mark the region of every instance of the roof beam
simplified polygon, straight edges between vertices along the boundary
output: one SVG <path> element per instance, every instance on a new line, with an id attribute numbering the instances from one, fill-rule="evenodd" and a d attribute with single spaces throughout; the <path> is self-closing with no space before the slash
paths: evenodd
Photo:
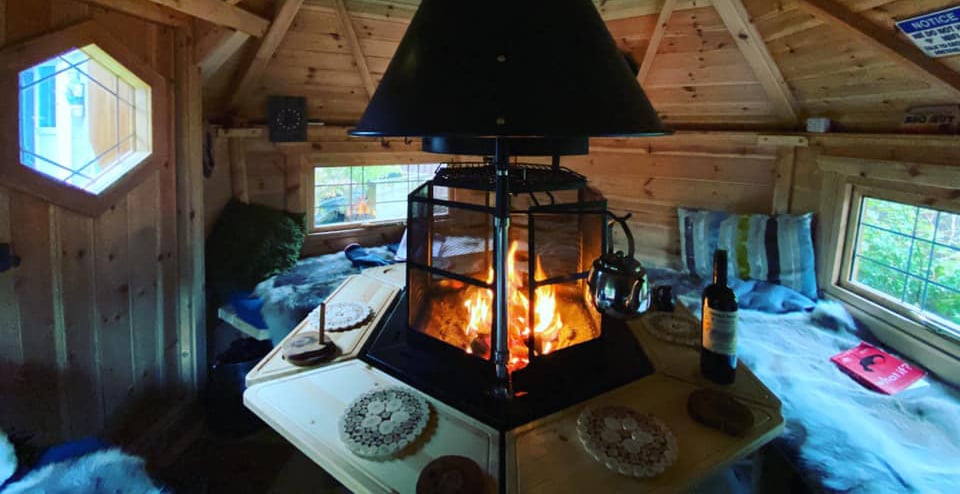
<path id="1" fill-rule="evenodd" d="M 147 2 L 140 0 L 79 0 L 85 3 L 109 9 L 139 17 L 156 23 L 173 26 L 182 26 L 187 24 L 190 18 L 177 11 Z"/>
<path id="2" fill-rule="evenodd" d="M 235 91 L 231 99 L 230 107 L 236 107 L 262 77 L 270 60 L 283 40 L 304 0 L 281 0 L 282 4 L 277 8 L 275 17 L 252 57 L 241 71 Z"/>
<path id="3" fill-rule="evenodd" d="M 201 72 L 204 85 L 220 70 L 227 61 L 235 55 L 246 42 L 250 38 L 249 34 L 239 31 L 229 31 L 224 33 L 220 33 L 219 38 L 213 48 L 201 55 L 199 64 Z"/>
<path id="4" fill-rule="evenodd" d="M 665 0 L 658 17 L 656 26 L 640 66 L 637 77 L 638 81 L 642 86 L 650 71 L 654 59 L 659 49 L 662 40 L 665 33 L 665 29 L 669 20 L 673 13 L 678 0 Z"/>
<path id="5" fill-rule="evenodd" d="M 752 22 L 748 13 L 741 0 L 713 0 L 713 5 L 724 24 L 730 32 L 744 57 L 772 102 L 778 118 L 783 124 L 796 125 L 800 118 L 799 105 L 780 70 L 770 53 L 763 39 Z"/>
<path id="6" fill-rule="evenodd" d="M 259 38 L 265 36 L 270 21 L 243 9 L 219 0 L 149 0 L 155 3 L 216 24 L 242 31 Z"/>
<path id="7" fill-rule="evenodd" d="M 827 24 L 837 27 L 858 38 L 897 62 L 913 71 L 931 85 L 946 91 L 954 97 L 960 97 L 960 73 L 937 61 L 929 58 L 919 49 L 910 43 L 897 36 L 895 32 L 890 31 L 851 11 L 846 7 L 833 0 L 798 0 L 798 6 Z"/>
<path id="8" fill-rule="evenodd" d="M 365 88 L 367 92 L 368 98 L 372 98 L 376 89 L 376 84 L 371 74 L 351 18 L 343 0 L 334 0 L 337 16 L 340 23 L 342 32 L 347 42 L 361 76 Z"/>

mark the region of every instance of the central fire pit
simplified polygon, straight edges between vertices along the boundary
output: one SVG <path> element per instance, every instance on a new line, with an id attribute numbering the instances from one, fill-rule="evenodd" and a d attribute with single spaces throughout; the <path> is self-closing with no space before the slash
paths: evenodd
<path id="1" fill-rule="evenodd" d="M 361 358 L 490 425 L 505 430 L 569 406 L 649 374 L 652 368 L 623 322 L 601 318 L 591 302 L 586 280 L 593 260 L 605 252 L 609 239 L 605 198 L 588 186 L 585 177 L 555 165 L 511 164 L 507 173 L 501 174 L 492 162 L 450 164 L 438 170 L 437 176 L 409 195 L 407 291 L 379 332 L 371 338 Z M 505 221 L 497 214 L 501 196 L 507 204 Z M 497 241 L 499 226 L 504 226 L 506 235 Z M 498 272 L 504 275 L 502 289 L 496 282 Z M 497 245 L 505 246 L 503 255 L 498 255 Z M 498 177 L 506 177 L 507 183 L 498 185 Z M 502 339 L 497 353 L 498 333 Z"/>

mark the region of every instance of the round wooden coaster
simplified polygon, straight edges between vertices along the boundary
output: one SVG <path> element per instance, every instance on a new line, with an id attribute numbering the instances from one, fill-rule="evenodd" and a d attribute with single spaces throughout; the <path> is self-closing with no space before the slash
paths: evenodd
<path id="1" fill-rule="evenodd" d="M 331 342 L 319 342 L 319 333 L 313 332 L 302 333 L 284 343 L 282 348 L 283 358 L 292 364 L 299 366 L 308 366 L 315 365 L 330 359 L 335 355 L 337 350 L 335 345 Z"/>
<path id="2" fill-rule="evenodd" d="M 484 490 L 484 474 L 475 461 L 462 456 L 450 455 L 436 458 L 423 469 L 419 476 L 416 489 L 416 494 L 481 494 Z"/>

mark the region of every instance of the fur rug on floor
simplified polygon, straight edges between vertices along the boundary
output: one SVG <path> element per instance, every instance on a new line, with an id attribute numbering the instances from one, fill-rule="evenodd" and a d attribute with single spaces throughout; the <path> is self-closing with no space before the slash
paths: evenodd
<path id="1" fill-rule="evenodd" d="M 3 494 L 25 494 L 29 493 L 60 494 L 157 494 L 166 492 L 154 484 L 147 473 L 142 459 L 125 454 L 119 448 L 94 452 L 81 457 L 52 464 L 31 472 L 21 479 L 2 490 Z"/>
<path id="2" fill-rule="evenodd" d="M 913 492 L 922 493 L 960 493 L 960 392 L 930 379 L 930 387 L 907 390 L 891 397 L 868 390 L 840 371 L 829 357 L 858 344 L 859 338 L 844 329 L 825 329 L 822 311 L 774 315 L 743 309 L 740 320 L 739 356 L 782 401 L 786 427 L 783 439 L 788 454 L 797 459 L 805 474 L 830 491 L 849 493 Z"/>

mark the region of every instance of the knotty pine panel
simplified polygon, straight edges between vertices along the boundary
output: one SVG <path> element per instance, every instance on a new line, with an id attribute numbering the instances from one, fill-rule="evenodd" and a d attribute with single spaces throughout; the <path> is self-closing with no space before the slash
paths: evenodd
<path id="1" fill-rule="evenodd" d="M 156 405 L 155 396 L 169 396 L 181 389 L 176 332 L 177 277 L 176 177 L 173 165 L 168 161 L 100 217 L 91 218 L 48 203 L 24 193 L 0 187 L 0 242 L 12 243 L 23 265 L 0 275 L 0 413 L 0 421 L 9 432 L 35 433 L 40 444 L 95 434 L 108 436 L 127 422 L 144 427 L 131 412 L 146 400 Z M 173 29 L 74 0 L 35 0 L 30 2 L 6 1 L 0 21 L 0 46 L 41 35 L 94 17 L 144 61 L 172 81 L 174 60 Z"/>

